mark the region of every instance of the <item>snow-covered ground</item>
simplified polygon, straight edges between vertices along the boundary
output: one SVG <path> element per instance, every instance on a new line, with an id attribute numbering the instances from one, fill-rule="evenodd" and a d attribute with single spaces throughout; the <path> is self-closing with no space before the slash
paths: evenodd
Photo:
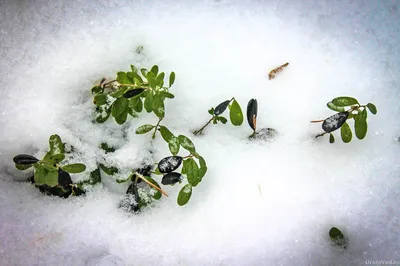
<path id="1" fill-rule="evenodd" d="M 400 2 L 394 1 L 197 1 L 4 1 L 0 2 L 0 156 L 0 265 L 362 265 L 371 260 L 400 260 L 399 136 L 400 56 L 398 46 L 400 39 Z M 20 153 L 43 154 L 51 134 L 59 134 L 63 140 L 78 148 L 89 171 L 94 170 L 98 144 L 106 140 L 120 148 L 109 158 L 123 167 L 137 167 L 153 148 L 156 162 L 170 153 L 160 136 L 150 145 L 150 135 L 134 135 L 138 125 L 156 122 L 155 115 L 144 113 L 120 127 L 112 120 L 103 125 L 92 124 L 93 106 L 90 88 L 103 77 L 113 78 L 117 71 L 128 71 L 130 64 L 148 68 L 157 63 L 164 72 L 176 71 L 176 83 L 170 90 L 177 98 L 167 101 L 165 124 L 175 133 L 190 136 L 199 152 L 207 160 L 208 172 L 201 184 L 195 188 L 190 202 L 182 208 L 175 203 L 180 186 L 164 187 L 170 195 L 138 215 L 130 215 L 117 208 L 127 185 L 108 182 L 94 187 L 83 197 L 63 199 L 43 195 L 29 183 L 19 182 L 11 158 Z M 378 107 L 378 115 L 369 117 L 369 130 L 365 140 L 343 144 L 337 131 L 335 144 L 329 144 L 327 137 L 315 139 L 321 128 L 309 120 L 323 119 L 334 113 L 325 106 L 328 101 L 340 95 L 354 96 L 362 103 L 372 102 Z M 190 134 L 209 120 L 208 109 L 234 96 L 244 109 L 251 98 L 257 98 L 259 107 L 258 127 L 274 127 L 280 134 L 271 142 L 253 142 L 246 138 L 252 133 L 246 122 L 240 128 L 229 125 L 210 125 L 204 136 L 195 137 Z M 340 228 L 349 238 L 349 248 L 344 251 L 331 246 L 328 231 L 333 226 Z M 289 61 L 289 67 L 273 80 L 268 80 L 268 73 L 272 68 Z M 143 52 L 138 55 L 134 50 L 142 44 Z M 83 179 L 86 175 L 74 175 L 74 181 Z"/>

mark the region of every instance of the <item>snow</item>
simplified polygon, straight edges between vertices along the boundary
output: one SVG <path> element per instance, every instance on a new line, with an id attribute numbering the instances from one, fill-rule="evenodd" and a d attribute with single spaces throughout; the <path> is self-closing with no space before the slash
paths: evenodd
<path id="1" fill-rule="evenodd" d="M 5 1 L 0 1 L 0 156 L 0 265 L 312 265 L 364 265 L 366 260 L 400 260 L 399 219 L 399 131 L 399 74 L 400 7 L 397 1 L 170 1 L 67 1 Z M 105 180 L 103 184 L 90 188 L 85 197 L 63 199 L 43 195 L 29 183 L 18 181 L 23 179 L 14 168 L 12 158 L 19 153 L 43 156 L 51 134 L 59 134 L 63 140 L 76 148 L 80 155 L 72 161 L 86 163 L 88 173 L 72 175 L 74 181 L 85 179 L 96 166 L 96 161 L 105 159 L 121 168 L 134 169 L 146 162 L 157 162 L 170 154 L 167 145 L 159 134 L 152 142 L 151 134 L 135 135 L 137 126 L 158 123 L 155 115 L 144 112 L 121 127 L 112 119 L 103 124 L 92 123 L 94 105 L 89 90 L 104 77 L 111 81 L 118 71 L 128 71 L 131 65 L 149 68 L 156 63 L 165 73 L 176 72 L 176 82 L 170 90 L 176 98 L 166 100 L 164 125 L 173 133 L 190 137 L 199 153 L 207 162 L 208 172 L 200 184 L 193 189 L 191 200 L 184 208 L 177 205 L 176 196 L 184 184 L 162 187 L 169 195 L 138 215 L 131 215 L 118 208 L 128 185 Z M 361 141 L 354 138 L 349 144 L 342 143 L 337 131 L 335 144 L 329 144 L 327 137 L 313 138 L 321 131 L 320 124 L 310 124 L 311 120 L 323 119 L 334 114 L 325 105 L 334 98 L 343 95 L 355 97 L 361 104 L 374 103 L 378 109 L 377 116 L 369 115 L 367 137 Z M 257 127 L 277 129 L 274 141 L 247 140 L 252 131 L 245 122 L 240 128 L 227 124 L 210 125 L 202 136 L 193 136 L 191 132 L 201 127 L 209 118 L 208 109 L 234 96 L 244 111 L 251 97 L 258 100 Z M 331 246 L 328 233 L 332 226 L 338 227 L 349 239 L 348 249 L 341 250 Z M 270 70 L 289 61 L 289 66 L 272 80 L 267 79 Z M 106 155 L 98 147 L 104 141 L 118 149 Z M 179 156 L 188 156 L 182 148 Z M 141 45 L 143 49 L 139 54 L 135 51 Z"/>

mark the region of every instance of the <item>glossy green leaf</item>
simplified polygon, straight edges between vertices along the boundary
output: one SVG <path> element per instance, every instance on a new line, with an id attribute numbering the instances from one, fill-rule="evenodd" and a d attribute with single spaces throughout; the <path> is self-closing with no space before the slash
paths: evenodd
<path id="1" fill-rule="evenodd" d="M 138 134 L 144 134 L 152 130 L 155 126 L 148 124 L 144 124 L 146 125 L 143 125 L 137 128 L 135 133 Z"/>
<path id="2" fill-rule="evenodd" d="M 359 113 L 355 118 L 355 125 L 354 123 L 355 130 L 355 134 L 358 139 L 362 140 L 366 136 L 368 127 L 367 122 L 367 110 L 365 109 Z"/>
<path id="3" fill-rule="evenodd" d="M 178 138 L 174 136 L 173 136 L 168 143 L 169 148 L 170 152 L 174 155 L 177 155 L 179 151 L 180 147 L 180 143 Z"/>
<path id="4" fill-rule="evenodd" d="M 330 134 L 329 141 L 330 143 L 334 143 L 335 141 L 334 135 L 331 133 Z"/>
<path id="5" fill-rule="evenodd" d="M 179 135 L 178 138 L 181 146 L 185 149 L 192 153 L 196 152 L 195 147 L 193 143 L 190 139 L 183 135 Z"/>
<path id="6" fill-rule="evenodd" d="M 117 124 L 121 125 L 125 123 L 127 119 L 128 111 L 128 107 L 126 107 L 121 114 L 115 117 L 115 122 L 116 120 Z"/>
<path id="7" fill-rule="evenodd" d="M 375 115 L 377 114 L 377 109 L 375 105 L 371 103 L 368 103 L 367 106 L 370 112 Z"/>
<path id="8" fill-rule="evenodd" d="M 333 105 L 340 107 L 344 107 L 353 105 L 358 104 L 358 101 L 354 98 L 345 96 L 341 96 L 341 97 L 334 98 L 332 101 Z"/>
<path id="9" fill-rule="evenodd" d="M 183 186 L 179 193 L 177 198 L 177 202 L 179 206 L 185 206 L 183 205 L 187 204 L 191 197 L 192 193 L 192 186 L 189 184 L 185 184 L 187 185 Z"/>
<path id="10" fill-rule="evenodd" d="M 147 94 L 147 95 L 144 102 L 144 106 L 145 110 L 149 113 L 152 112 L 153 108 L 153 95 L 152 91 L 148 91 Z"/>
<path id="11" fill-rule="evenodd" d="M 117 98 L 121 97 L 128 88 L 129 87 L 124 87 L 126 86 L 122 87 L 116 91 L 113 92 L 109 94 L 110 96 L 114 98 Z"/>
<path id="12" fill-rule="evenodd" d="M 102 170 L 103 171 L 108 175 L 113 175 L 119 172 L 118 168 L 112 166 L 108 167 L 103 164 L 99 164 L 99 165 Z"/>
<path id="13" fill-rule="evenodd" d="M 49 145 L 51 153 L 52 154 L 61 154 L 65 152 L 64 144 L 63 144 L 59 135 L 55 134 L 53 135 L 51 135 L 49 139 Z"/>
<path id="14" fill-rule="evenodd" d="M 104 105 L 107 104 L 107 95 L 103 94 L 96 94 L 94 97 L 93 103 L 98 106 Z"/>
<path id="15" fill-rule="evenodd" d="M 116 80 L 121 84 L 134 84 L 134 81 L 128 78 L 128 76 L 126 72 L 119 72 L 118 71 Z"/>
<path id="16" fill-rule="evenodd" d="M 15 164 L 16 169 L 20 170 L 21 171 L 27 170 L 28 169 L 32 167 L 34 165 L 30 164 L 25 164 L 27 165 L 21 164 Z"/>
<path id="17" fill-rule="evenodd" d="M 224 117 L 220 116 L 219 115 L 218 120 L 224 124 L 228 123 L 227 122 L 227 119 Z"/>
<path id="18" fill-rule="evenodd" d="M 165 111 L 164 102 L 161 101 L 159 106 L 156 108 L 153 107 L 153 111 L 156 116 L 161 119 L 163 119 L 165 115 Z"/>
<path id="19" fill-rule="evenodd" d="M 161 91 L 159 92 L 161 96 L 166 98 L 173 99 L 174 97 L 174 95 L 168 92 L 164 91 Z"/>
<path id="20" fill-rule="evenodd" d="M 133 73 L 138 73 L 138 69 L 133 65 L 130 65 L 131 69 Z"/>
<path id="21" fill-rule="evenodd" d="M 170 76 L 169 77 L 169 87 L 170 87 L 174 84 L 175 80 L 175 72 L 171 72 Z"/>
<path id="22" fill-rule="evenodd" d="M 201 179 L 199 176 L 199 168 L 195 160 L 191 158 L 190 158 L 186 160 L 187 162 L 186 169 L 186 174 L 188 182 L 194 187 L 197 186 Z"/>
<path id="23" fill-rule="evenodd" d="M 128 100 L 126 98 L 122 97 L 120 97 L 114 102 L 112 107 L 112 111 L 111 113 L 113 117 L 117 117 L 118 116 L 125 111 L 128 105 Z"/>
<path id="24" fill-rule="evenodd" d="M 240 106 L 236 100 L 237 99 L 234 99 L 231 104 L 230 109 L 230 117 L 231 123 L 235 126 L 240 126 L 243 122 L 243 114 Z"/>
<path id="25" fill-rule="evenodd" d="M 345 111 L 345 108 L 341 107 L 339 107 L 335 105 L 331 102 L 328 102 L 327 105 L 328 108 L 334 111 L 341 112 Z"/>
<path id="26" fill-rule="evenodd" d="M 134 108 L 130 107 L 128 107 L 127 110 L 129 115 L 133 116 L 131 117 L 137 118 L 138 116 L 139 115 L 135 112 Z"/>
<path id="27" fill-rule="evenodd" d="M 143 80 L 141 76 L 137 73 L 133 72 L 132 75 L 134 79 L 136 85 L 139 85 L 143 83 Z"/>
<path id="28" fill-rule="evenodd" d="M 146 76 L 148 72 L 149 71 L 145 68 L 142 68 L 140 71 L 143 77 L 147 77 Z"/>
<path id="29" fill-rule="evenodd" d="M 49 170 L 44 167 L 40 165 L 36 166 L 35 165 L 34 180 L 35 184 L 39 186 L 43 185 L 47 185 L 51 187 L 58 185 L 58 169 Z"/>
<path id="30" fill-rule="evenodd" d="M 160 127 L 159 125 L 159 130 L 163 139 L 167 142 L 170 142 L 173 137 L 174 137 L 173 133 L 171 133 L 167 127 L 161 125 Z"/>
<path id="31" fill-rule="evenodd" d="M 146 78 L 149 84 L 149 85 L 152 89 L 156 89 L 156 77 L 153 72 L 152 73 L 151 71 L 147 73 Z"/>
<path id="32" fill-rule="evenodd" d="M 352 139 L 352 132 L 347 122 L 344 122 L 340 129 L 341 129 L 341 137 L 344 143 L 349 143 Z"/>
<path id="33" fill-rule="evenodd" d="M 157 76 L 159 69 L 160 68 L 156 65 L 154 65 L 151 69 L 150 71 L 154 74 L 155 78 Z"/>
<path id="34" fill-rule="evenodd" d="M 142 112 L 143 108 L 143 103 L 141 98 L 140 97 L 134 98 L 130 99 L 130 101 L 129 106 L 133 108 L 135 111 L 139 113 Z"/>
<path id="35" fill-rule="evenodd" d="M 61 153 L 62 154 L 54 154 L 49 157 L 48 160 L 51 164 L 56 164 L 64 160 L 65 159 L 65 155 Z"/>
<path id="36" fill-rule="evenodd" d="M 71 164 L 62 166 L 61 169 L 65 171 L 65 172 L 72 173 L 80 173 L 85 171 L 86 170 L 86 166 L 84 164 L 78 163 L 74 163 L 76 164 Z"/>
<path id="37" fill-rule="evenodd" d="M 202 179 L 206 173 L 208 168 L 207 167 L 206 163 L 203 157 L 200 156 L 199 159 L 200 168 L 199 169 L 199 178 Z"/>
<path id="38" fill-rule="evenodd" d="M 106 143 L 101 143 L 100 148 L 106 153 L 104 154 L 115 152 L 115 148 L 111 146 L 110 146 Z"/>
<path id="39" fill-rule="evenodd" d="M 96 94 L 102 92 L 103 89 L 99 86 L 95 86 L 91 89 L 91 93 L 94 94 Z"/>

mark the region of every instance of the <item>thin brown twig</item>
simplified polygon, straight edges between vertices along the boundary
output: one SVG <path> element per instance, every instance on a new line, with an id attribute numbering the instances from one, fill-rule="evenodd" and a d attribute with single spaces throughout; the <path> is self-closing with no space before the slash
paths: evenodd
<path id="1" fill-rule="evenodd" d="M 169 197 L 167 193 L 160 188 L 155 185 L 147 180 L 145 177 L 138 173 L 135 173 L 135 175 L 141 179 L 149 185 L 161 192 L 161 193 L 167 197 Z"/>

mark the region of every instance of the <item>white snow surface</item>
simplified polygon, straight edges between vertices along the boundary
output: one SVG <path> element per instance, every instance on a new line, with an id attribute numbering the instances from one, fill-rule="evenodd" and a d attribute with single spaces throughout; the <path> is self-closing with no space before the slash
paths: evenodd
<path id="1" fill-rule="evenodd" d="M 400 56 L 400 1 L 394 1 L 189 1 L 2 1 L 0 5 L 0 156 L 0 265 L 363 265 L 369 260 L 400 260 L 399 136 Z M 190 137 L 208 165 L 208 173 L 194 190 L 190 202 L 184 207 L 177 206 L 176 197 L 183 184 L 164 188 L 169 195 L 138 215 L 129 215 L 117 207 L 128 185 L 104 180 L 104 184 L 91 187 L 85 197 L 58 198 L 43 195 L 30 183 L 22 182 L 12 162 L 14 156 L 21 153 L 44 155 L 50 134 L 59 134 L 63 140 L 76 147 L 82 156 L 74 161 L 85 163 L 90 171 L 96 167 L 96 159 L 100 156 L 97 146 L 105 141 L 120 148 L 107 158 L 121 167 L 134 168 L 151 157 L 150 148 L 156 162 L 170 154 L 160 134 L 151 145 L 151 134 L 135 135 L 135 129 L 142 124 L 156 124 L 156 115 L 144 113 L 120 127 L 112 119 L 104 124 L 92 124 L 93 106 L 90 88 L 103 77 L 110 79 L 119 71 L 128 71 L 130 64 L 148 68 L 157 63 L 164 72 L 176 71 L 176 83 L 170 90 L 177 97 L 166 100 L 166 117 L 163 122 L 176 135 L 182 134 Z M 368 117 L 368 134 L 362 142 L 354 137 L 348 145 L 341 142 L 339 132 L 335 132 L 336 144 L 329 144 L 328 137 L 314 138 L 321 130 L 320 124 L 310 124 L 311 120 L 324 119 L 335 113 L 326 107 L 327 102 L 341 95 L 353 96 L 364 104 L 371 102 L 378 107 L 378 115 Z M 232 97 L 236 98 L 244 111 L 250 98 L 258 99 L 258 129 L 269 127 L 279 131 L 273 142 L 250 141 L 246 138 L 252 133 L 246 121 L 240 128 L 228 124 L 209 125 L 203 136 L 195 137 L 191 133 L 209 120 L 207 110 Z M 341 250 L 331 246 L 328 232 L 332 226 L 338 227 L 349 239 L 348 249 Z M 268 71 L 286 62 L 291 63 L 273 80 L 268 80 Z M 85 179 L 87 174 L 72 175 L 74 181 Z M 134 51 L 141 44 L 144 48 L 140 56 Z M 181 149 L 181 156 L 188 155 Z"/>

